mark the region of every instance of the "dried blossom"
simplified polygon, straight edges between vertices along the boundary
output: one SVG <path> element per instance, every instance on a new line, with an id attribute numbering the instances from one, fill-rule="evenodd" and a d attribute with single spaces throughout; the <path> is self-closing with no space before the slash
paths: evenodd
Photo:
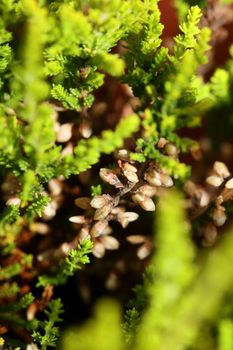
<path id="1" fill-rule="evenodd" d="M 206 180 L 206 182 L 210 185 L 214 187 L 218 187 L 221 186 L 222 182 L 223 184 L 223 180 L 222 178 L 218 176 L 212 175 L 213 176 L 209 176 Z"/>
<path id="2" fill-rule="evenodd" d="M 95 241 L 94 246 L 92 250 L 92 253 L 95 257 L 100 258 L 102 258 L 105 254 L 105 249 L 104 245 L 100 242 L 96 242 Z"/>
<path id="3" fill-rule="evenodd" d="M 223 178 L 226 178 L 230 176 L 230 173 L 228 167 L 222 162 L 216 161 L 214 164 L 213 169 L 217 175 Z"/>
<path id="4" fill-rule="evenodd" d="M 142 245 L 142 246 L 138 248 L 137 253 L 138 258 L 142 260 L 146 258 L 150 255 L 152 251 L 152 247 L 150 243 L 148 242 L 147 242 Z"/>
<path id="5" fill-rule="evenodd" d="M 115 250 L 119 248 L 119 241 L 114 237 L 113 236 L 103 235 L 100 239 L 102 244 L 104 245 L 105 249 L 110 250 Z"/>
<path id="6" fill-rule="evenodd" d="M 57 141 L 61 143 L 65 143 L 65 142 L 69 141 L 72 136 L 72 129 L 73 125 L 71 123 L 67 123 L 60 125 L 57 123 L 58 124 L 57 137 Z"/>
<path id="7" fill-rule="evenodd" d="M 105 168 L 101 168 L 99 173 L 102 180 L 117 188 L 123 188 L 124 186 L 119 179 L 115 173 L 115 172 L 109 169 Z"/>
<path id="8" fill-rule="evenodd" d="M 226 182 L 225 187 L 225 188 L 229 189 L 233 189 L 233 178 L 232 178 Z"/>
<path id="9" fill-rule="evenodd" d="M 156 187 L 152 187 L 152 186 L 145 184 L 147 185 L 144 185 L 138 188 L 138 192 L 139 192 L 143 195 L 149 197 L 154 197 L 152 196 L 156 195 L 157 191 Z"/>
<path id="10" fill-rule="evenodd" d="M 97 209 L 94 215 L 94 220 L 104 220 L 109 214 L 110 213 L 113 206 L 113 203 L 109 203 Z"/>
<path id="11" fill-rule="evenodd" d="M 162 185 L 161 176 L 160 178 L 160 173 L 153 169 L 149 170 L 145 175 L 145 180 L 152 186 L 158 186 L 158 187 Z"/>
<path id="12" fill-rule="evenodd" d="M 100 221 L 99 221 L 94 224 L 91 229 L 90 233 L 92 237 L 98 237 L 103 234 L 106 229 L 108 225 L 108 221 L 104 220 Z"/>
<path id="13" fill-rule="evenodd" d="M 105 195 L 105 194 L 103 195 L 99 195 L 93 198 L 90 203 L 92 207 L 98 209 L 108 204 L 113 201 L 113 198 L 109 195 Z"/>
<path id="14" fill-rule="evenodd" d="M 164 152 L 168 155 L 173 157 L 177 156 L 178 152 L 176 145 L 172 143 L 167 142 L 164 147 Z"/>
<path id="15" fill-rule="evenodd" d="M 124 213 L 119 213 L 117 218 L 120 223 L 124 229 L 125 228 L 126 228 L 130 222 L 132 222 L 138 219 L 139 215 L 137 213 L 133 212 L 122 212 Z"/>
<path id="16" fill-rule="evenodd" d="M 141 206 L 144 210 L 149 211 L 154 211 L 155 209 L 155 205 L 152 199 L 146 196 L 141 193 L 137 193 L 132 196 L 133 201 Z"/>
<path id="17" fill-rule="evenodd" d="M 225 208 L 222 206 L 218 206 L 220 207 L 215 208 L 211 215 L 216 226 L 220 226 L 224 225 L 225 221 L 226 223 L 227 217 L 225 213 Z"/>
<path id="18" fill-rule="evenodd" d="M 218 233 L 216 227 L 213 223 L 207 223 L 202 229 L 202 233 L 203 237 L 202 244 L 207 247 L 212 246 L 216 241 Z"/>
<path id="19" fill-rule="evenodd" d="M 86 223 L 86 219 L 85 216 L 72 216 L 74 217 L 70 217 L 69 220 L 70 222 L 78 224 L 82 224 Z"/>
<path id="20" fill-rule="evenodd" d="M 87 197 L 80 197 L 76 199 L 75 198 L 75 202 L 76 206 L 77 206 L 82 209 L 87 210 L 87 209 L 91 209 L 91 199 Z"/>
<path id="21" fill-rule="evenodd" d="M 131 236 L 127 236 L 127 238 L 126 238 L 128 242 L 130 242 L 132 244 L 140 244 L 145 242 L 145 236 L 141 235 L 129 235 Z"/>
<path id="22" fill-rule="evenodd" d="M 126 162 L 125 163 L 121 162 L 119 162 L 119 164 L 122 170 L 124 175 L 128 180 L 129 181 L 133 183 L 137 183 L 139 181 L 138 177 L 136 173 L 137 173 L 137 168 L 130 164 Z"/>

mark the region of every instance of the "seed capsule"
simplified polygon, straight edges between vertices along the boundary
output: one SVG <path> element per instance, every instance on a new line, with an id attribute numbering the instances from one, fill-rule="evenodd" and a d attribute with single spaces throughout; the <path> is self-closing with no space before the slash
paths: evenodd
<path id="1" fill-rule="evenodd" d="M 99 195 L 95 197 L 94 197 L 91 202 L 92 203 L 90 203 L 92 207 L 98 209 L 102 207 L 107 204 L 110 204 L 108 203 L 114 199 L 109 195 Z"/>
<path id="2" fill-rule="evenodd" d="M 160 174 L 156 171 L 154 170 L 150 170 L 149 172 L 145 174 L 145 179 L 150 185 L 154 186 L 158 186 L 158 187 L 162 185 Z"/>
<path id="3" fill-rule="evenodd" d="M 128 150 L 125 149 L 121 149 L 117 151 L 116 154 L 116 158 L 121 160 L 123 161 L 127 161 L 129 158 L 129 154 Z"/>
<path id="4" fill-rule="evenodd" d="M 221 177 L 217 176 L 216 176 L 212 175 L 214 176 L 209 176 L 206 180 L 206 182 L 210 185 L 214 187 L 218 187 L 222 184 L 223 180 Z"/>
<path id="5" fill-rule="evenodd" d="M 105 249 L 104 245 L 100 242 L 95 242 L 94 246 L 92 250 L 92 254 L 96 257 L 98 258 L 102 258 L 105 254 Z"/>
<path id="6" fill-rule="evenodd" d="M 148 197 L 146 197 L 144 201 L 139 203 L 139 204 L 144 210 L 149 211 L 154 211 L 155 209 L 155 205 L 152 199 Z"/>
<path id="7" fill-rule="evenodd" d="M 164 174 L 160 174 L 160 178 L 163 186 L 168 187 L 166 188 L 172 187 L 174 183 L 173 182 L 172 178 L 168 175 Z"/>
<path id="8" fill-rule="evenodd" d="M 152 197 L 157 193 L 157 189 L 156 188 L 149 185 L 145 185 L 141 186 L 138 190 L 141 194 L 142 192 L 142 195 L 150 197 Z"/>
<path id="9" fill-rule="evenodd" d="M 21 202 L 21 199 L 17 197 L 11 197 L 13 198 L 9 198 L 6 203 L 6 205 L 15 205 L 19 206 Z"/>
<path id="10" fill-rule="evenodd" d="M 145 239 L 146 238 L 142 235 L 131 235 L 127 237 L 126 236 L 127 241 L 131 243 L 132 244 L 139 244 L 144 243 Z"/>
<path id="11" fill-rule="evenodd" d="M 158 142 L 157 145 L 157 146 L 159 149 L 164 148 L 164 147 L 168 142 L 165 138 L 161 137 Z"/>
<path id="12" fill-rule="evenodd" d="M 57 133 L 57 141 L 61 143 L 65 143 L 65 142 L 69 141 L 72 136 L 72 124 L 70 123 L 65 123 L 60 126 Z"/>
<path id="13" fill-rule="evenodd" d="M 177 154 L 177 147 L 172 143 L 166 143 L 166 144 L 164 148 L 165 153 L 170 156 L 176 156 Z"/>
<path id="14" fill-rule="evenodd" d="M 70 217 L 69 220 L 70 222 L 78 224 L 82 224 L 86 223 L 86 219 L 85 216 L 72 216 L 74 217 Z"/>
<path id="15" fill-rule="evenodd" d="M 139 204 L 139 203 L 144 201 L 146 198 L 146 196 L 142 193 L 139 192 L 137 193 L 133 195 L 132 196 L 132 200 L 135 202 L 133 203 Z"/>
<path id="16" fill-rule="evenodd" d="M 123 185 L 117 176 L 112 170 L 104 168 L 101 168 L 100 171 L 100 176 L 103 181 L 109 183 L 111 185 L 112 185 L 117 188 L 121 188 L 124 187 Z"/>
<path id="17" fill-rule="evenodd" d="M 225 187 L 228 189 L 233 189 L 233 178 L 232 178 L 226 182 Z"/>
<path id="18" fill-rule="evenodd" d="M 155 209 L 155 205 L 152 199 L 146 196 L 141 193 L 137 193 L 132 196 L 132 200 L 136 203 L 140 205 L 144 210 L 149 211 L 154 211 Z"/>
<path id="19" fill-rule="evenodd" d="M 137 168 L 128 163 L 123 163 L 121 164 L 122 170 L 124 175 L 128 180 L 129 181 L 133 183 L 135 183 L 139 182 L 139 181 L 138 177 L 136 173 L 137 173 Z"/>
<path id="20" fill-rule="evenodd" d="M 123 228 L 126 228 L 130 222 L 132 222 L 138 219 L 139 215 L 137 213 L 133 212 L 123 212 L 125 213 L 120 213 L 118 216 L 118 220 L 121 224 Z"/>
<path id="21" fill-rule="evenodd" d="M 150 245 L 149 245 L 147 243 L 143 244 L 137 251 L 137 254 L 138 258 L 142 260 L 149 256 L 151 253 L 151 249 Z"/>
<path id="22" fill-rule="evenodd" d="M 30 230 L 33 232 L 35 232 L 39 234 L 44 235 L 48 234 L 50 231 L 50 229 L 48 225 L 42 222 L 35 222 L 30 225 Z"/>
<path id="23" fill-rule="evenodd" d="M 199 203 L 200 207 L 204 207 L 208 205 L 210 201 L 210 197 L 208 193 L 206 191 L 202 190 L 200 190 L 199 195 Z"/>
<path id="24" fill-rule="evenodd" d="M 230 174 L 228 167 L 222 162 L 216 161 L 214 164 L 213 168 L 217 175 L 221 177 L 226 178 L 231 175 Z"/>
<path id="25" fill-rule="evenodd" d="M 91 229 L 90 234 L 94 237 L 98 237 L 103 234 L 103 233 L 108 225 L 108 222 L 104 220 L 103 221 L 99 221 L 95 223 Z"/>
<path id="26" fill-rule="evenodd" d="M 108 215 L 111 211 L 113 205 L 111 204 L 113 203 L 108 203 L 110 204 L 107 204 L 102 207 L 97 209 L 94 216 L 94 220 L 104 220 Z"/>
<path id="27" fill-rule="evenodd" d="M 105 249 L 110 250 L 114 250 L 118 249 L 120 244 L 119 245 L 119 241 L 114 237 L 110 236 L 102 236 L 101 239 L 101 243 L 104 245 Z"/>
<path id="28" fill-rule="evenodd" d="M 208 223 L 203 229 L 203 234 L 204 238 L 202 244 L 207 247 L 211 246 L 216 242 L 217 236 L 217 229 L 215 225 L 210 223 Z"/>
<path id="29" fill-rule="evenodd" d="M 212 217 L 216 226 L 220 226 L 224 225 L 224 224 L 226 221 L 227 217 L 225 213 L 225 208 L 224 208 L 220 206 L 221 207 L 219 207 L 215 209 L 214 210 L 212 214 Z"/>
<path id="30" fill-rule="evenodd" d="M 77 206 L 82 209 L 86 210 L 91 209 L 91 204 L 90 206 L 91 199 L 87 197 L 82 197 L 75 199 L 75 202 L 76 206 Z"/>

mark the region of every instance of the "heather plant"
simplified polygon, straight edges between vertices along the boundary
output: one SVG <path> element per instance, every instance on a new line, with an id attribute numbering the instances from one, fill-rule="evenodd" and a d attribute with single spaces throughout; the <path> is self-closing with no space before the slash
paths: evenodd
<path id="1" fill-rule="evenodd" d="M 138 285 L 135 289 L 135 299 L 131 301 L 133 307 L 127 310 L 125 316 L 125 322 L 121 325 L 121 313 L 117 304 L 112 300 L 103 300 L 97 305 L 95 317 L 87 322 L 83 327 L 70 329 L 65 332 L 62 341 L 62 349 L 90 349 L 94 347 L 99 350 L 112 348 L 117 349 L 172 349 L 176 350 L 191 349 L 232 349 L 232 334 L 233 326 L 231 317 L 232 307 L 232 294 L 231 290 L 233 279 L 231 267 L 228 262 L 232 260 L 232 226 L 222 241 L 215 249 L 203 258 L 202 265 L 198 266 L 195 260 L 196 250 L 191 241 L 184 212 L 184 201 L 178 193 L 172 192 L 162 196 L 161 204 L 157 213 L 156 242 L 156 249 L 149 267 L 144 273 L 143 285 Z M 172 214 L 170 220 L 167 220 L 167 211 Z M 172 209 L 175 201 L 176 208 Z M 204 300 L 200 307 L 200 300 Z"/>
<path id="2" fill-rule="evenodd" d="M 76 334 L 82 348 L 125 348 L 129 347 L 155 349 L 213 349 L 226 350 L 232 346 L 232 321 L 230 295 L 232 274 L 226 263 L 231 260 L 231 230 L 225 229 L 231 220 L 233 192 L 232 161 L 232 110 L 233 48 L 229 47 L 229 57 L 221 67 L 212 61 L 220 43 L 230 33 L 227 27 L 233 19 L 233 12 L 230 2 L 176 0 L 173 5 L 177 9 L 179 27 L 177 35 L 165 42 L 163 32 L 169 24 L 161 22 L 159 4 L 153 0 L 90 0 L 86 1 L 0 0 L 0 121 L 1 125 L 0 146 L 1 213 L 0 218 L 0 342 L 3 349 L 45 349 L 57 346 L 60 333 L 57 325 L 61 320 L 66 300 L 60 300 L 59 287 L 65 289 L 71 280 L 95 268 L 101 272 L 112 258 L 117 263 L 105 284 L 113 291 L 123 270 L 130 271 L 132 264 L 140 266 L 136 274 L 140 276 L 155 249 L 149 267 L 145 270 L 143 283 L 135 287 L 136 297 L 130 302 L 123 328 L 127 343 L 121 336 L 119 308 L 109 302 L 97 305 L 97 323 L 92 322 Z M 214 247 L 222 233 L 227 237 L 210 257 L 202 258 L 202 249 Z M 109 316 L 113 324 L 112 337 L 105 337 L 108 322 L 104 313 L 113 308 Z M 168 195 L 174 186 L 183 194 L 186 210 L 186 218 L 178 195 Z M 76 335 L 64 335 L 65 349 L 76 345 Z M 158 208 L 155 240 L 152 231 L 153 212 Z M 204 303 L 207 288 L 212 288 L 211 297 Z M 205 337 L 199 338 L 200 330 L 203 324 Z M 219 295 L 228 297 L 228 302 L 223 303 Z M 221 304 L 227 309 L 218 316 Z M 85 285 L 83 294 L 88 299 L 89 294 Z M 124 252 L 124 246 L 136 254 Z M 87 340 L 91 328 L 94 336 Z M 226 272 L 223 276 L 219 268 Z"/>

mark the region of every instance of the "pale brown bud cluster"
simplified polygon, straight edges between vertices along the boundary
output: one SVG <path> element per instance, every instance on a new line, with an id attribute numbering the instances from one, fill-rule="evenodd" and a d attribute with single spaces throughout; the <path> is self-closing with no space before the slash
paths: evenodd
<path id="1" fill-rule="evenodd" d="M 185 186 L 185 190 L 189 197 L 190 202 L 188 206 L 191 212 L 191 219 L 196 219 L 207 214 L 205 218 L 205 223 L 203 227 L 201 227 L 200 231 L 202 238 L 202 244 L 209 247 L 214 244 L 217 239 L 218 233 L 218 228 L 223 226 L 227 219 L 226 210 L 224 206 L 225 202 L 233 199 L 233 179 L 227 166 L 222 162 L 216 161 L 213 166 L 213 170 L 211 175 L 206 178 L 206 183 L 211 186 L 206 189 L 196 185 L 192 182 L 188 181 Z"/>
<path id="2" fill-rule="evenodd" d="M 133 164 L 128 161 L 129 157 L 128 151 L 124 150 L 117 151 L 118 165 L 117 169 L 100 168 L 100 178 L 105 182 L 112 186 L 114 194 L 108 194 L 98 195 L 91 199 L 87 197 L 82 197 L 75 200 L 75 204 L 80 208 L 86 211 L 87 214 L 71 217 L 70 221 L 80 226 L 79 239 L 90 236 L 94 244 L 93 253 L 98 258 L 104 256 L 106 250 L 118 249 L 119 243 L 117 239 L 111 236 L 112 230 L 108 223 L 111 221 L 117 221 L 124 228 L 138 219 L 139 215 L 135 212 L 131 210 L 127 211 L 126 207 L 128 203 L 132 207 L 136 204 L 146 211 L 155 211 L 155 205 L 152 198 L 157 194 L 158 188 L 167 188 L 173 186 L 173 179 L 167 174 L 152 162 L 147 168 L 141 171 Z M 137 254 L 140 259 L 143 259 L 151 253 L 152 246 L 150 241 L 144 237 L 141 247 L 138 249 Z M 133 244 L 133 237 L 129 242 Z"/>
<path id="3" fill-rule="evenodd" d="M 143 235 L 130 235 L 127 237 L 127 241 L 134 245 L 140 245 L 138 249 L 137 250 L 137 255 L 140 260 L 142 260 L 146 258 L 151 254 L 152 250 L 152 243 L 149 239 L 149 238 Z"/>

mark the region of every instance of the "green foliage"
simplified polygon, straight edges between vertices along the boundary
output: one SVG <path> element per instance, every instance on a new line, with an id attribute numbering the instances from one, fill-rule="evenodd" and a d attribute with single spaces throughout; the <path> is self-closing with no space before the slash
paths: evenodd
<path id="1" fill-rule="evenodd" d="M 62 320 L 60 316 L 63 312 L 61 300 L 59 299 L 53 299 L 49 304 L 46 310 L 45 309 L 45 314 L 47 318 L 47 320 L 41 321 L 39 321 L 35 331 L 33 332 L 32 337 L 35 343 L 38 343 L 39 347 L 41 350 L 45 350 L 49 347 L 55 347 L 56 345 L 57 338 L 59 337 L 59 330 L 57 326 L 55 326 L 55 323 L 61 322 Z"/>
<path id="2" fill-rule="evenodd" d="M 83 350 L 90 349 L 94 347 L 97 350 L 106 350 L 110 349 L 117 350 L 124 348 L 123 338 L 121 333 L 120 322 L 120 312 L 118 304 L 110 300 L 101 300 L 96 307 L 95 318 L 88 321 L 84 326 L 77 330 L 76 328 L 67 331 L 64 335 L 62 341 L 62 348 L 70 350 Z"/>
<path id="3" fill-rule="evenodd" d="M 40 276 L 38 281 L 37 286 L 45 286 L 49 284 L 53 285 L 57 285 L 64 284 L 70 276 L 74 275 L 77 270 L 81 269 L 83 265 L 89 263 L 89 259 L 88 255 L 92 249 L 92 242 L 88 239 L 84 239 L 79 244 L 76 249 L 70 249 L 66 257 L 62 262 L 55 276 Z"/>

